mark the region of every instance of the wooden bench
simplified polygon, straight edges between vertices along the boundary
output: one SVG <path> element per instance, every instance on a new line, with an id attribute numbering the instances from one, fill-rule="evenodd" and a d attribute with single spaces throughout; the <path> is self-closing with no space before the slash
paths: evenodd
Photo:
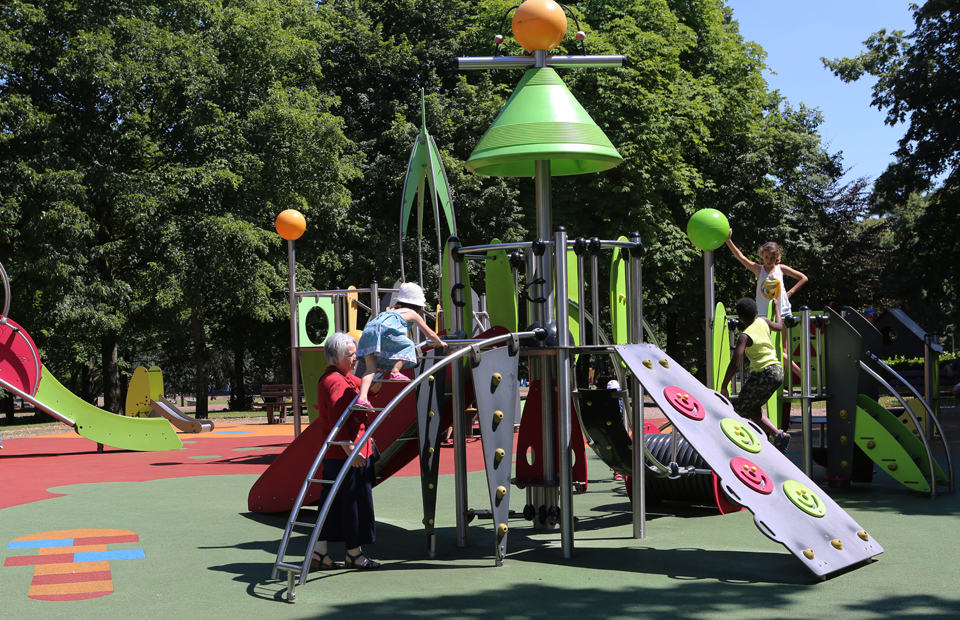
<path id="1" fill-rule="evenodd" d="M 274 415 L 274 411 L 279 410 L 279 422 L 286 422 L 286 411 L 287 407 L 293 407 L 293 384 L 265 384 L 261 386 L 261 391 L 260 395 L 263 402 L 254 402 L 252 406 L 256 410 L 266 410 L 268 424 L 275 424 Z M 301 394 L 301 405 L 304 405 L 303 394 Z"/>

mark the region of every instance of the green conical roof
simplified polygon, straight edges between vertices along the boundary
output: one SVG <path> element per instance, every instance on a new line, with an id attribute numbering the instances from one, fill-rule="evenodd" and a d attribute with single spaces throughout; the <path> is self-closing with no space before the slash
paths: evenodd
<path id="1" fill-rule="evenodd" d="M 468 169 L 480 175 L 512 177 L 533 177 L 536 160 L 551 160 L 551 176 L 564 176 L 602 171 L 618 165 L 623 159 L 603 132 L 569 91 L 554 69 L 547 67 L 529 69 L 491 127 L 483 137 L 466 163 Z"/>

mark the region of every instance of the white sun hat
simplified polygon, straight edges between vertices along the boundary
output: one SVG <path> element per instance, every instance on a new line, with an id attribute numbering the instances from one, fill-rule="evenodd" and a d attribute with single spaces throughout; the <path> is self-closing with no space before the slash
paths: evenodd
<path id="1" fill-rule="evenodd" d="M 401 285 L 398 293 L 397 302 L 405 303 L 422 307 L 426 306 L 425 296 L 421 287 L 415 283 L 408 282 Z"/>

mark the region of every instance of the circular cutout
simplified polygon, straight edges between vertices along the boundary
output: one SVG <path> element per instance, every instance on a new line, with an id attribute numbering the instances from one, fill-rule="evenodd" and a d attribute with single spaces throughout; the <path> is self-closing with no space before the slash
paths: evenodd
<path id="1" fill-rule="evenodd" d="M 15 387 L 28 394 L 32 395 L 36 393 L 39 377 L 41 364 L 38 349 L 27 332 L 11 319 L 7 318 L 5 324 L 0 324 L 0 377 Z"/>
<path id="2" fill-rule="evenodd" d="M 802 483 L 794 480 L 788 480 L 783 483 L 783 491 L 793 504 L 809 515 L 820 518 L 826 515 L 826 508 L 819 496 Z"/>
<path id="3" fill-rule="evenodd" d="M 533 446 L 529 446 L 525 454 L 527 464 L 532 466 L 536 461 L 536 453 Z"/>
<path id="4" fill-rule="evenodd" d="M 725 435 L 735 444 L 746 451 L 754 454 L 759 453 L 762 447 L 758 436 L 748 425 L 744 420 L 733 418 L 724 418 L 721 422 L 721 428 Z"/>
<path id="5" fill-rule="evenodd" d="M 705 415 L 705 410 L 698 400 L 687 392 L 676 386 L 670 386 L 664 387 L 664 396 L 673 407 L 679 412 L 687 417 L 698 421 L 703 419 Z"/>
<path id="6" fill-rule="evenodd" d="M 772 482 L 763 469 L 759 467 L 751 461 L 742 457 L 735 457 L 729 462 L 732 470 L 738 479 L 751 489 L 762 494 L 770 494 L 773 490 L 773 486 Z"/>
<path id="7" fill-rule="evenodd" d="M 332 324 L 328 315 L 325 309 L 319 306 L 314 306 L 308 311 L 304 320 L 305 334 L 314 346 L 322 346 L 328 336 L 332 334 Z"/>

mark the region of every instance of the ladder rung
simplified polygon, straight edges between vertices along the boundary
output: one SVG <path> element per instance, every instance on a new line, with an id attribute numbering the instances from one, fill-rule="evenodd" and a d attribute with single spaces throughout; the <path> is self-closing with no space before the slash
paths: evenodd
<path id="1" fill-rule="evenodd" d="M 351 406 L 351 410 L 366 411 L 371 412 L 377 412 L 382 411 L 385 409 L 383 407 L 379 407 L 367 408 L 363 407 Z"/>
<path id="2" fill-rule="evenodd" d="M 277 562 L 275 566 L 279 569 L 293 570 L 298 571 L 302 570 L 302 565 L 297 565 L 291 564 L 284 562 Z"/>
<path id="3" fill-rule="evenodd" d="M 356 442 L 350 441 L 328 441 L 327 444 L 330 445 L 337 445 L 341 446 L 348 445 L 352 445 Z"/>
<path id="4" fill-rule="evenodd" d="M 312 528 L 316 528 L 316 523 L 302 522 L 295 521 L 290 523 L 292 524 L 290 525 L 299 526 L 304 526 Z"/>
<path id="5" fill-rule="evenodd" d="M 335 481 L 336 480 L 318 479 L 310 478 L 309 477 L 308 482 L 313 483 L 330 484 L 332 485 Z"/>

